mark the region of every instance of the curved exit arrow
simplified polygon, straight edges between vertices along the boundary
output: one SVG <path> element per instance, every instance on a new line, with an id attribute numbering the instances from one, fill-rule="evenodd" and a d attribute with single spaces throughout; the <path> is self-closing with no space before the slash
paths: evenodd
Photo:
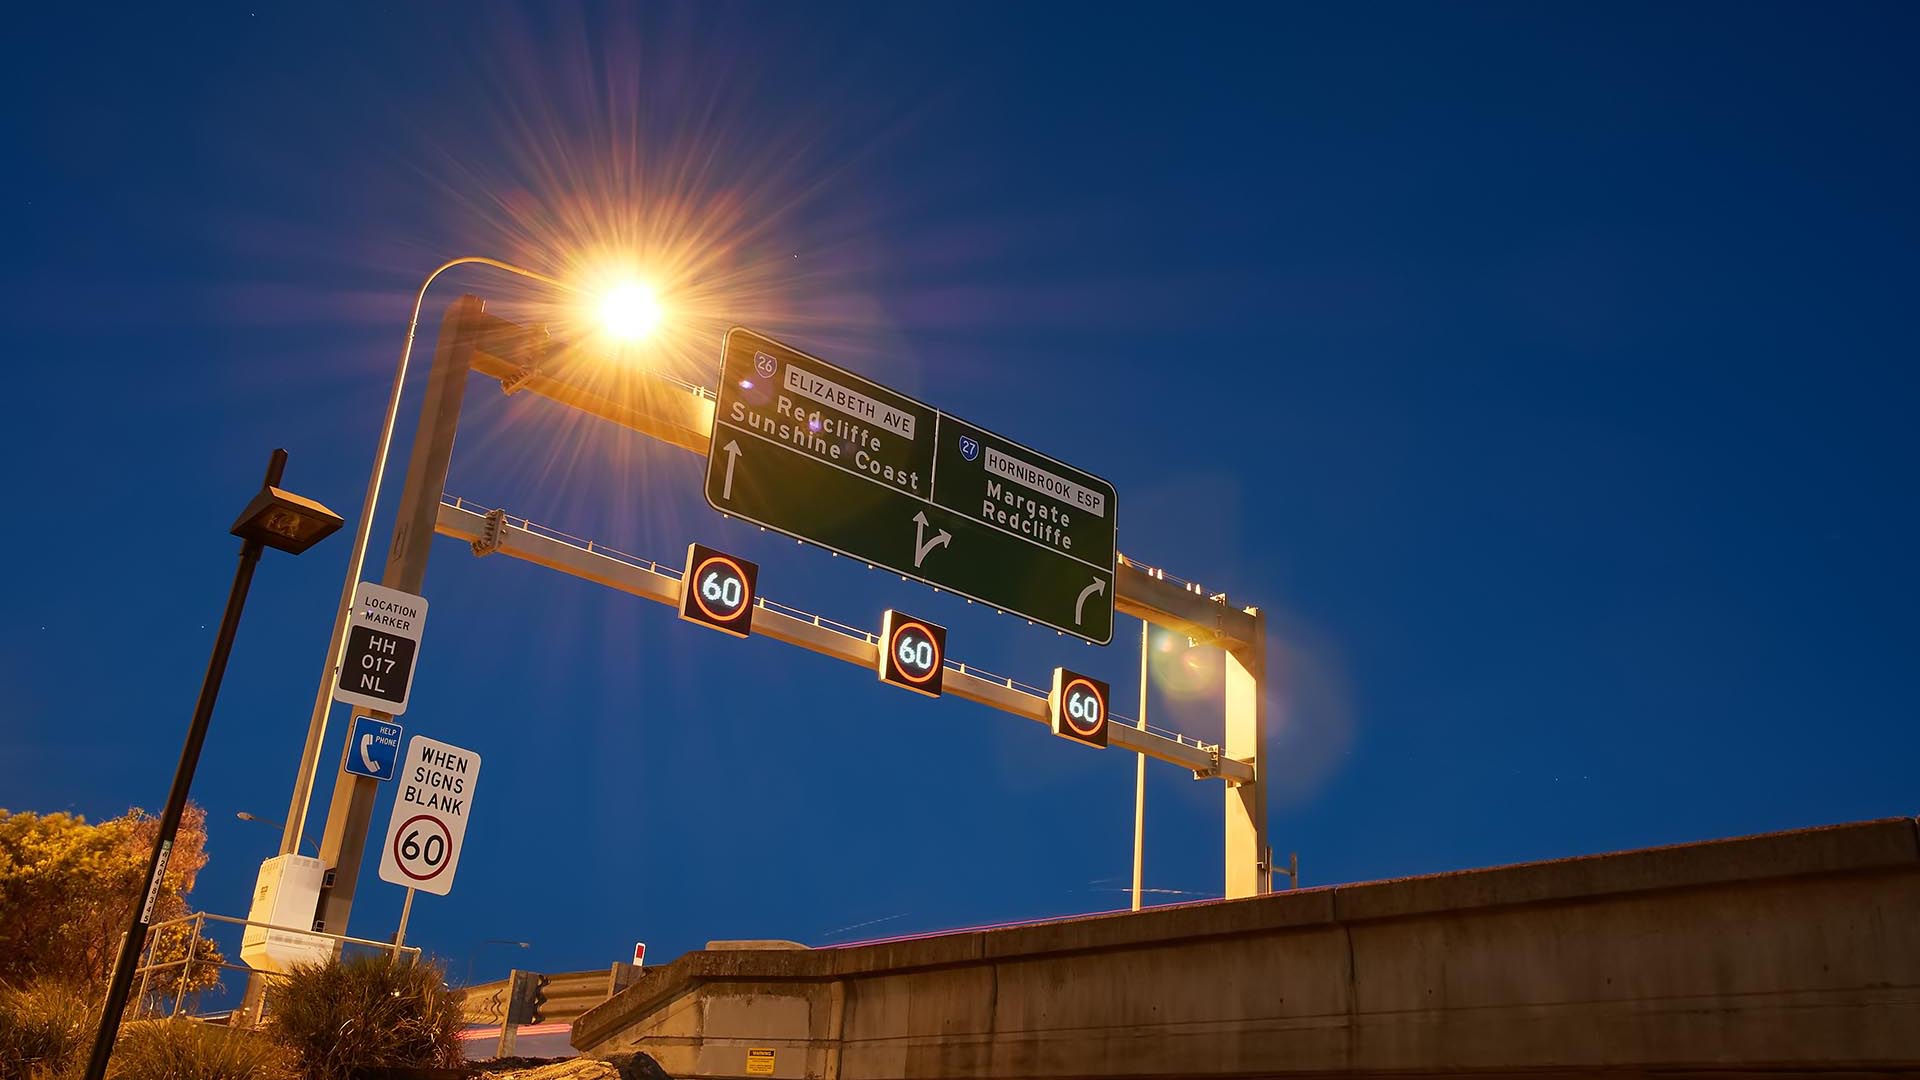
<path id="1" fill-rule="evenodd" d="M 1098 594 L 1104 595 L 1106 585 L 1103 580 L 1095 579 L 1092 584 L 1083 589 L 1079 594 L 1076 602 L 1075 617 L 1076 624 L 1081 624 L 1084 606 L 1089 597 Z"/>
<path id="2" fill-rule="evenodd" d="M 916 525 L 916 548 L 913 561 L 915 568 L 919 568 L 927 555 L 936 547 L 949 545 L 953 536 L 943 529 L 938 531 L 933 539 L 923 541 L 925 529 L 930 523 L 922 510 L 912 518 Z"/>

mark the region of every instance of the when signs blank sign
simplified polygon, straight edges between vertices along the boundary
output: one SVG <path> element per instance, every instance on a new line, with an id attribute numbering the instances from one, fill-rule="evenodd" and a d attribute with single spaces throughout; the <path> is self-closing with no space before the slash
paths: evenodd
<path id="1" fill-rule="evenodd" d="M 370 582 L 361 582 L 355 592 L 353 613 L 341 667 L 333 695 L 335 700 L 398 717 L 405 711 L 428 604 L 419 596 Z"/>
<path id="2" fill-rule="evenodd" d="M 392 812 L 382 851 L 379 875 L 384 881 L 444 896 L 449 893 L 461 851 L 480 765 L 480 756 L 471 751 L 416 735 L 409 741 L 399 769 Z"/>

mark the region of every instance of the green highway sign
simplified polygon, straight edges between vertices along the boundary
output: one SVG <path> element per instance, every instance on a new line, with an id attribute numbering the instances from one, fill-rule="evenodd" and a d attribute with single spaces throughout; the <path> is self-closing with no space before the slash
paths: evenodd
<path id="1" fill-rule="evenodd" d="M 737 326 L 727 333 L 704 492 L 712 508 L 1104 645 L 1112 639 L 1117 499 L 1112 484 L 753 331 Z"/>

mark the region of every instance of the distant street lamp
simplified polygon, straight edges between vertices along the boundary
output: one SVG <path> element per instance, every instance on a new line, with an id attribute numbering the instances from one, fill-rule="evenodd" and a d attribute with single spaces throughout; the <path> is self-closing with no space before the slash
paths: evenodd
<path id="1" fill-rule="evenodd" d="M 531 948 L 530 942 L 507 939 L 486 939 L 478 944 L 469 954 L 469 960 L 463 985 L 471 985 L 472 970 L 475 957 L 488 945 L 504 945 L 527 949 Z"/>
<path id="2" fill-rule="evenodd" d="M 323 505 L 279 489 L 288 454 L 282 449 L 274 450 L 262 487 L 229 531 L 243 540 L 238 566 L 158 832 L 141 892 L 138 896 L 116 961 L 86 1073 L 86 1080 L 103 1080 L 114 1045 L 134 974 L 152 918 L 204 741 L 257 562 L 265 546 L 298 555 L 342 527 L 342 519 Z"/>
<path id="3" fill-rule="evenodd" d="M 284 823 L 245 811 L 238 811 L 235 816 L 238 820 L 262 824 L 277 829 L 284 829 Z M 319 853 L 318 845 L 303 833 L 300 839 L 314 848 L 317 857 Z"/>

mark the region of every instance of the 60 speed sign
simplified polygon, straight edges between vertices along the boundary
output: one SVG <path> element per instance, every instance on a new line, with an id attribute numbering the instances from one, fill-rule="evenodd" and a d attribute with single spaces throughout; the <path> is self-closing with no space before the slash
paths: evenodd
<path id="1" fill-rule="evenodd" d="M 694 542 L 689 546 L 680 604 L 680 617 L 743 639 L 750 635 L 758 565 Z"/>
<path id="2" fill-rule="evenodd" d="M 890 609 L 884 612 L 877 654 L 877 673 L 882 681 L 928 696 L 940 696 L 942 689 L 946 628 Z"/>
<path id="3" fill-rule="evenodd" d="M 1055 734 L 1094 746 L 1105 747 L 1110 743 L 1108 729 L 1110 690 L 1107 683 L 1063 668 L 1055 668 L 1049 702 L 1051 726 Z"/>
<path id="4" fill-rule="evenodd" d="M 393 808 L 381 854 L 380 879 L 441 896 L 450 892 L 463 841 L 480 764 L 479 754 L 418 735 L 410 741 L 400 764 Z"/>

